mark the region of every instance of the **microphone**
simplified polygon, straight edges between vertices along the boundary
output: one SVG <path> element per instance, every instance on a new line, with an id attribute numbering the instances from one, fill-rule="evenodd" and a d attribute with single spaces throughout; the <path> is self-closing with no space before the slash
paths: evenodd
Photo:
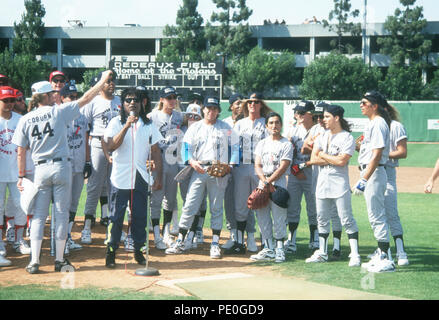
<path id="1" fill-rule="evenodd" d="M 130 116 L 135 116 L 136 115 L 134 110 L 131 110 L 129 113 Z M 133 123 L 131 123 L 132 128 L 133 127 Z"/>

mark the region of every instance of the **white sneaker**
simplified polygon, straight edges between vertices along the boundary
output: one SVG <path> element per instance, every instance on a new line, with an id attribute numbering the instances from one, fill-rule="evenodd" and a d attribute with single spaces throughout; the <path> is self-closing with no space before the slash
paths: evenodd
<path id="1" fill-rule="evenodd" d="M 64 256 L 69 256 L 70 254 L 70 249 L 68 244 L 68 240 L 67 239 L 65 244 L 64 251 Z"/>
<path id="2" fill-rule="evenodd" d="M 163 240 L 163 238 L 159 237 L 161 238 L 157 238 L 159 239 L 154 240 L 155 248 L 159 250 L 166 250 L 168 247 Z"/>
<path id="3" fill-rule="evenodd" d="M 306 259 L 305 262 L 308 263 L 323 263 L 328 261 L 328 255 L 323 252 L 319 251 L 321 250 L 316 250 L 311 257 Z"/>
<path id="4" fill-rule="evenodd" d="M 221 256 L 221 251 L 219 245 L 217 243 L 213 243 L 211 244 L 210 253 L 210 257 L 213 259 L 219 259 L 223 256 Z"/>
<path id="5" fill-rule="evenodd" d="M 21 254 L 24 255 L 28 255 L 31 253 L 31 249 L 27 242 L 23 239 L 22 239 L 19 241 L 14 243 L 14 248 L 16 252 Z"/>
<path id="6" fill-rule="evenodd" d="M 367 268 L 367 271 L 370 272 L 374 273 L 389 272 L 394 272 L 395 270 L 395 264 L 390 260 L 386 258 L 385 258 L 378 261 L 377 261 L 372 265 Z"/>
<path id="7" fill-rule="evenodd" d="M 397 262 L 399 266 L 405 266 L 409 265 L 409 261 L 406 253 L 404 252 L 400 252 L 402 253 L 397 253 Z"/>
<path id="8" fill-rule="evenodd" d="M 348 266 L 351 267 L 360 267 L 361 265 L 361 259 L 360 255 L 354 255 L 350 254 L 349 256 L 350 258 Z"/>
<path id="9" fill-rule="evenodd" d="M 11 227 L 6 230 L 6 239 L 8 243 L 14 245 L 16 241 L 15 240 L 15 227 Z"/>
<path id="10" fill-rule="evenodd" d="M 170 234 L 166 234 L 163 238 L 163 242 L 165 243 L 167 247 L 169 247 L 174 243 L 174 239 L 172 235 Z"/>
<path id="11" fill-rule="evenodd" d="M 86 244 L 91 244 L 92 242 L 91 234 L 91 230 L 85 229 L 81 232 L 81 243 Z"/>
<path id="12" fill-rule="evenodd" d="M 285 252 L 283 248 L 276 248 L 275 251 L 275 261 L 276 263 L 280 263 L 285 261 Z"/>
<path id="13" fill-rule="evenodd" d="M 67 241 L 67 245 L 69 248 L 69 250 L 74 251 L 83 249 L 81 248 L 83 247 L 79 244 L 75 243 L 75 242 L 72 238 L 68 238 Z"/>
<path id="14" fill-rule="evenodd" d="M 177 239 L 172 245 L 172 246 L 166 249 L 165 252 L 167 254 L 181 254 L 185 252 L 185 250 L 184 243 L 179 239 Z"/>
<path id="15" fill-rule="evenodd" d="M 194 237 L 192 240 L 189 240 L 187 237 L 184 242 L 184 246 L 185 250 L 196 249 L 197 249 L 198 245 L 197 246 L 197 242 Z M 172 246 L 172 243 L 171 244 Z"/>
<path id="16" fill-rule="evenodd" d="M 0 255 L 0 266 L 7 266 L 11 265 L 11 261 L 7 259 L 2 255 Z"/>
<path id="17" fill-rule="evenodd" d="M 264 248 L 256 254 L 250 256 L 250 259 L 254 261 L 272 261 L 274 258 L 275 260 L 275 254 L 274 250 L 268 248 Z"/>
<path id="18" fill-rule="evenodd" d="M 195 242 L 197 242 L 197 244 L 202 244 L 204 243 L 204 239 L 203 232 L 202 230 L 198 230 L 195 232 L 194 241 Z"/>
<path id="19" fill-rule="evenodd" d="M 284 243 L 284 249 L 286 253 L 293 253 L 293 254 L 297 252 L 296 244 L 289 240 L 286 240 Z"/>
<path id="20" fill-rule="evenodd" d="M 124 243 L 124 247 L 125 251 L 130 252 L 134 252 L 134 242 L 131 235 L 128 235 L 125 240 Z"/>
<path id="21" fill-rule="evenodd" d="M 247 242 L 246 240 L 247 247 L 247 251 L 252 252 L 258 252 L 258 246 L 257 246 L 255 238 L 254 233 L 247 233 Z"/>
<path id="22" fill-rule="evenodd" d="M 5 257 L 7 253 L 4 242 L 0 239 L 0 256 L 1 256 Z"/>

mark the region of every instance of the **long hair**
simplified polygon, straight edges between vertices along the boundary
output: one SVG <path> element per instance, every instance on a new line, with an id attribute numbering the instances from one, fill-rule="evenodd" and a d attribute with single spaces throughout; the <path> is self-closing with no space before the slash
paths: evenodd
<path id="1" fill-rule="evenodd" d="M 269 113 L 274 111 L 272 109 L 268 107 L 264 100 L 259 100 L 261 104 L 260 114 L 262 118 L 263 117 L 266 118 Z M 244 100 L 243 102 L 242 111 L 244 115 L 244 117 L 248 117 L 249 116 L 248 105 L 249 100 Z"/>
<path id="2" fill-rule="evenodd" d="M 390 105 L 387 101 L 386 103 L 385 110 L 386 110 L 391 120 L 394 120 L 400 122 L 400 115 L 397 109 L 392 105 Z"/>
<path id="3" fill-rule="evenodd" d="M 348 122 L 347 120 L 342 117 L 339 117 L 340 124 L 342 129 L 348 132 L 351 132 L 351 126 Z"/>
<path id="4" fill-rule="evenodd" d="M 37 108 L 43 103 L 44 95 L 45 94 L 33 94 L 28 106 L 28 110 L 29 112 L 35 108 Z"/>
<path id="5" fill-rule="evenodd" d="M 149 99 L 148 97 L 147 102 L 145 108 L 142 104 L 142 96 L 145 97 L 146 92 L 143 96 L 135 87 L 131 87 L 123 90 L 121 97 L 122 106 L 120 110 L 121 122 L 123 124 L 125 124 L 128 116 L 125 111 L 124 104 L 125 98 L 128 96 L 133 96 L 140 101 L 141 107 L 139 112 L 139 116 L 145 124 L 147 124 L 151 121 L 146 116 L 149 111 L 151 108 L 151 104 Z"/>

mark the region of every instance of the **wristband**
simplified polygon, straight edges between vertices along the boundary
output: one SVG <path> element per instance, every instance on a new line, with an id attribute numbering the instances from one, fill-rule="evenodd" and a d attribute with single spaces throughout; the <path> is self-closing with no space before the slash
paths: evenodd
<path id="1" fill-rule="evenodd" d="M 21 179 L 26 177 L 25 176 L 20 176 L 17 178 Z"/>

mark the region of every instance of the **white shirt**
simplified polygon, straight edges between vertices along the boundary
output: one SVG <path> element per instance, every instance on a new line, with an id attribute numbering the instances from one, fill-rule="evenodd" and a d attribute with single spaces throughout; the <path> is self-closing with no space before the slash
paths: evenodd
<path id="1" fill-rule="evenodd" d="M 0 117 L 0 182 L 16 182 L 18 179 L 17 150 L 17 146 L 13 144 L 12 139 L 20 118 L 22 116 L 14 112 L 11 112 L 11 118 L 7 119 Z"/>
<path id="2" fill-rule="evenodd" d="M 269 136 L 269 132 L 266 128 L 264 116 L 253 121 L 248 117 L 238 120 L 235 125 L 234 129 L 239 136 L 240 152 L 240 163 L 247 164 L 254 163 L 255 154 L 254 156 L 255 149 L 258 143 L 265 138 Z"/>
<path id="3" fill-rule="evenodd" d="M 388 160 L 389 153 L 390 147 L 390 139 L 389 135 L 390 131 L 388 126 L 384 119 L 380 116 L 376 116 L 375 118 L 368 123 L 363 134 L 364 138 L 361 144 L 358 160 L 360 165 L 367 165 L 371 160 L 374 149 L 379 149 L 383 148 L 382 156 L 378 164 L 384 165 Z"/>
<path id="4" fill-rule="evenodd" d="M 349 175 L 348 162 L 344 167 L 331 165 L 319 166 L 320 168 L 317 180 L 316 193 L 316 197 L 320 199 L 331 198 L 339 198 L 349 191 L 350 193 Z M 355 150 L 355 141 L 352 135 L 348 132 L 344 130 L 334 135 L 328 130 L 317 138 L 315 142 L 315 147 L 329 155 L 334 156 L 345 154 L 352 156 Z"/>
<path id="5" fill-rule="evenodd" d="M 90 128 L 90 136 L 100 137 L 104 136 L 105 129 L 108 125 L 111 119 L 117 116 L 121 107 L 121 102 L 119 96 L 114 96 L 113 100 L 108 100 L 104 98 L 100 95 L 98 95 L 89 103 L 83 107 L 83 115 L 87 118 Z"/>
<path id="6" fill-rule="evenodd" d="M 404 127 L 400 122 L 393 120 L 391 121 L 390 132 L 390 152 L 397 150 L 397 146 L 400 141 L 404 139 L 407 139 L 407 136 L 406 131 Z M 398 167 L 399 165 L 399 160 L 397 159 L 390 159 L 390 157 L 386 164 L 386 166 L 394 167 Z"/>
<path id="7" fill-rule="evenodd" d="M 286 160 L 291 163 L 293 155 L 293 146 L 288 139 L 283 137 L 279 140 L 273 140 L 271 136 L 269 136 L 258 143 L 255 150 L 255 155 L 261 157 L 262 168 L 264 175 L 271 176 L 280 166 L 282 160 Z M 289 169 L 283 174 L 280 178 L 274 182 L 274 185 L 280 186 L 286 189 L 287 185 L 286 175 L 287 177 Z"/>
<path id="8" fill-rule="evenodd" d="M 112 184 L 119 189 L 134 189 L 135 184 L 136 170 L 137 169 L 145 181 L 151 185 L 153 184 L 153 177 L 149 175 L 146 166 L 146 162 L 149 156 L 150 146 L 157 144 L 163 137 L 153 123 L 146 124 L 139 118 L 138 122 L 127 130 L 126 134 L 122 143 L 112 154 L 113 161 L 112 166 L 112 170 L 110 179 Z M 111 120 L 104 134 L 104 140 L 107 141 L 109 137 L 113 137 L 119 133 L 123 127 L 119 115 Z M 151 136 L 151 145 L 149 140 Z"/>

